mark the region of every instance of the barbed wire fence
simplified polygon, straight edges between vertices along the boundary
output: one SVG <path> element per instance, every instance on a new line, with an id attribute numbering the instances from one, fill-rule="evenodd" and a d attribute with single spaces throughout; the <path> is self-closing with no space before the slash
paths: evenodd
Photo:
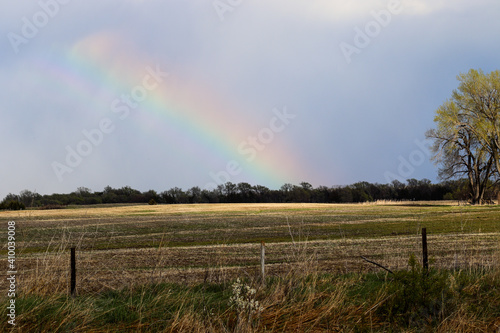
<path id="1" fill-rule="evenodd" d="M 410 253 L 420 258 L 423 267 L 437 267 L 457 270 L 475 268 L 488 269 L 498 266 L 500 243 L 499 235 L 494 233 L 470 235 L 458 233 L 444 237 L 432 234 L 432 230 L 422 229 L 420 234 L 370 239 L 343 238 L 332 240 L 306 240 L 278 243 L 221 244 L 217 245 L 178 247 L 159 246 L 155 248 L 105 249 L 86 248 L 81 241 L 72 247 L 71 242 L 59 246 L 56 251 L 46 251 L 42 253 L 21 253 L 18 259 L 18 270 L 19 288 L 24 293 L 49 294 L 62 293 L 77 294 L 166 282 L 186 284 L 201 283 L 226 283 L 238 277 L 245 277 L 255 281 L 266 282 L 266 277 L 281 276 L 292 270 L 307 274 L 317 272 L 325 273 L 384 272 L 377 264 L 390 270 L 406 269 Z M 0 273 L 2 289 L 5 282 L 5 274 Z"/>

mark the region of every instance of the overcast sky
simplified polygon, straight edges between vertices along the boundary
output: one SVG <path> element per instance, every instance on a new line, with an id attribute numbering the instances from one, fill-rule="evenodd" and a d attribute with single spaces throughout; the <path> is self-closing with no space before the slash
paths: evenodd
<path id="1" fill-rule="evenodd" d="M 97 1 L 41 0 L 37 1 L 9 1 L 0 12 L 1 43 L 0 48 L 0 141 L 2 146 L 0 197 L 26 189 L 43 194 L 71 192 L 82 185 L 98 192 L 106 186 L 162 191 L 176 186 L 187 189 L 193 186 L 210 187 L 222 182 L 246 182 L 278 188 L 285 183 L 309 182 L 316 187 L 349 184 L 359 181 L 386 183 L 393 179 L 426 178 L 436 181 L 437 168 L 430 162 L 424 134 L 433 124 L 434 110 L 448 98 L 457 86 L 456 76 L 473 68 L 489 72 L 498 68 L 500 20 L 500 2 L 492 0 L 409 0 L 405 1 L 343 0 L 177 0 L 121 0 Z"/>

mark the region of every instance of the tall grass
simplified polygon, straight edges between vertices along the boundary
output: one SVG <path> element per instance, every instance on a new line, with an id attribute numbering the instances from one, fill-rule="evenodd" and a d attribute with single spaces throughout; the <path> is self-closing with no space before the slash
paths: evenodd
<path id="1" fill-rule="evenodd" d="M 3 320 L 0 324 L 1 331 L 24 332 L 275 332 L 384 332 L 389 331 L 494 332 L 500 328 L 500 268 L 497 262 L 484 267 L 471 265 L 461 269 L 435 269 L 425 274 L 417 260 L 410 258 L 407 269 L 396 271 L 394 275 L 381 270 L 371 273 L 324 273 L 314 251 L 309 251 L 307 242 L 296 242 L 290 251 L 287 268 L 269 277 L 263 286 L 257 274 L 243 274 L 240 278 L 241 284 L 256 291 L 246 299 L 259 302 L 263 309 L 250 314 L 230 300 L 234 297 L 233 278 L 226 276 L 194 284 L 176 283 L 160 283 L 146 279 L 137 284 L 127 284 L 119 288 L 110 287 L 83 291 L 74 299 L 67 295 L 67 278 L 51 274 L 58 266 L 56 259 L 67 260 L 66 245 L 45 261 L 41 257 L 37 280 L 23 280 L 21 291 L 17 298 L 17 325 L 13 328 Z M 5 317 L 6 302 L 2 301 L 1 315 Z M 159 251 L 157 259 L 160 263 L 164 256 Z M 224 266 L 223 262 L 215 261 L 216 265 Z"/>

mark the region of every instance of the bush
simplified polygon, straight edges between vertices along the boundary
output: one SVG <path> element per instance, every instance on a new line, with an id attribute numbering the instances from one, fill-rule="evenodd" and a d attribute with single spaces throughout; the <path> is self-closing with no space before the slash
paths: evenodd
<path id="1" fill-rule="evenodd" d="M 0 209 L 5 210 L 22 210 L 26 209 L 25 205 L 22 203 L 16 200 L 12 200 L 7 203 L 3 202 L 5 203 L 0 204 Z"/>
<path id="2" fill-rule="evenodd" d="M 445 272 L 432 269 L 425 271 L 412 254 L 409 260 L 410 271 L 399 271 L 394 273 L 394 279 L 387 284 L 387 293 L 391 296 L 384 305 L 379 308 L 379 314 L 387 317 L 392 322 L 410 327 L 424 327 L 429 324 L 436 324 L 442 316 L 446 316 L 452 309 L 453 290 L 448 281 L 450 276 Z"/>
<path id="3" fill-rule="evenodd" d="M 157 205 L 157 203 L 154 199 L 150 199 L 148 203 L 150 205 Z"/>
<path id="4" fill-rule="evenodd" d="M 62 209 L 66 208 L 66 206 L 57 204 L 49 204 L 42 206 L 37 209 L 41 210 L 45 210 L 58 209 Z"/>

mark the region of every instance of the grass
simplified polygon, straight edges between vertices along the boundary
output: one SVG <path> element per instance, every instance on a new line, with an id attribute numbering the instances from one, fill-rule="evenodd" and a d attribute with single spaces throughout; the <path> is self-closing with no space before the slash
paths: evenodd
<path id="1" fill-rule="evenodd" d="M 0 222 L 16 221 L 18 288 L 18 325 L 14 331 L 172 332 L 331 331 L 493 331 L 499 327 L 499 310 L 500 206 L 456 206 L 451 203 L 410 203 L 340 204 L 254 204 L 101 206 L 38 211 L 0 212 Z M 261 313 L 247 313 L 229 305 L 232 284 L 237 277 L 257 290 L 255 297 L 265 307 Z M 407 262 L 412 255 L 420 255 L 420 229 L 427 228 L 434 280 L 420 281 L 421 273 L 413 274 L 419 266 Z M 70 247 L 77 247 L 78 298 L 67 297 Z M 259 282 L 260 241 L 266 242 L 266 267 L 268 279 L 264 289 Z M 360 256 L 369 257 L 397 273 L 393 276 L 362 260 Z M 421 291 L 413 308 L 405 301 L 411 293 L 408 288 Z M 1 234 L 2 254 L 7 253 L 5 233 Z M 5 290 L 6 281 L 0 279 L 0 290 Z M 6 302 L 6 292 L 2 292 L 0 302 Z M 440 304 L 429 301 L 440 298 Z M 409 313 L 421 313 L 416 318 Z"/>
<path id="2" fill-rule="evenodd" d="M 500 208 L 495 206 L 484 207 L 400 205 L 338 205 L 296 204 L 256 205 L 246 204 L 224 205 L 159 205 L 145 210 L 145 205 L 87 209 L 70 209 L 49 211 L 0 212 L 0 220 L 15 219 L 22 234 L 22 239 L 29 243 L 29 248 L 42 252 L 50 241 L 58 241 L 69 234 L 73 237 L 83 236 L 82 247 L 99 249 L 129 247 L 157 247 L 157 237 L 165 237 L 169 240 L 168 246 L 188 246 L 218 244 L 222 241 L 228 244 L 253 243 L 259 240 L 289 242 L 289 230 L 306 232 L 309 240 L 376 237 L 417 234 L 421 226 L 425 225 L 434 234 L 443 234 L 461 232 L 498 232 L 497 222 L 500 218 Z M 111 237 L 118 246 L 114 246 L 110 242 Z"/>
<path id="3" fill-rule="evenodd" d="M 144 285 L 83 295 L 73 298 L 63 295 L 22 295 L 17 298 L 18 324 L 13 331 L 66 332 L 302 332 L 329 332 L 340 331 L 353 332 L 424 331 L 447 332 L 494 332 L 500 328 L 500 278 L 498 270 L 433 270 L 427 275 L 422 275 L 421 269 L 399 271 L 395 275 L 368 273 L 354 273 L 342 275 L 320 273 L 310 266 L 268 278 L 265 288 L 257 280 L 245 279 L 241 282 L 256 289 L 256 294 L 246 300 L 258 301 L 263 311 L 248 311 L 230 304 L 233 293 L 232 283 L 203 283 L 188 285 L 165 283 Z M 4 331 L 8 331 L 8 325 L 3 321 L 0 326 Z M 5 309 L 0 315 L 5 316 Z"/>

